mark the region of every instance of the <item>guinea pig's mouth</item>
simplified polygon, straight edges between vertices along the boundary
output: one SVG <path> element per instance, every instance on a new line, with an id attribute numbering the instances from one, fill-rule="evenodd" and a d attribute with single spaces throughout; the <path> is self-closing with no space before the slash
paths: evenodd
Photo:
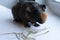
<path id="1" fill-rule="evenodd" d="M 47 18 L 47 16 L 45 12 L 44 11 L 41 15 L 41 24 L 45 23 L 45 22 Z"/>

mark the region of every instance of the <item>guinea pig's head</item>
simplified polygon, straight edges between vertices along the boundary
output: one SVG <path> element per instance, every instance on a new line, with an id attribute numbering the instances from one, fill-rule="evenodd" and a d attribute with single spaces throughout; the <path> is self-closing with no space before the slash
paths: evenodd
<path id="1" fill-rule="evenodd" d="M 46 20 L 47 16 L 45 12 L 46 6 L 44 5 L 39 5 L 38 3 L 34 2 L 26 2 L 24 6 L 26 7 L 25 11 L 29 14 L 28 15 L 27 17 L 31 20 L 29 21 L 36 22 L 40 22 L 38 23 L 43 24 Z"/>
<path id="2" fill-rule="evenodd" d="M 47 19 L 47 15 L 45 11 L 46 7 L 45 5 L 39 5 L 38 10 L 37 8 L 38 12 L 37 12 L 39 16 L 37 16 L 41 18 L 39 20 L 38 18 L 38 22 L 41 24 L 45 23 L 46 19 Z"/>

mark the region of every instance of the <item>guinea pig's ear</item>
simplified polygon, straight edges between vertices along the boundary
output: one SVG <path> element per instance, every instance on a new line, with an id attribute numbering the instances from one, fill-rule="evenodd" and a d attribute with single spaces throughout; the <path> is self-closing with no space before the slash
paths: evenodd
<path id="1" fill-rule="evenodd" d="M 40 5 L 41 8 L 46 9 L 46 5 Z"/>
<path id="2" fill-rule="evenodd" d="M 46 9 L 46 6 L 44 5 L 41 6 L 45 9 Z"/>
<path id="3" fill-rule="evenodd" d="M 41 7 L 44 12 L 46 8 L 46 6 L 45 5 L 40 5 L 40 9 Z"/>
<path id="4" fill-rule="evenodd" d="M 30 1 L 36 1 L 34 0 L 27 0 Z"/>

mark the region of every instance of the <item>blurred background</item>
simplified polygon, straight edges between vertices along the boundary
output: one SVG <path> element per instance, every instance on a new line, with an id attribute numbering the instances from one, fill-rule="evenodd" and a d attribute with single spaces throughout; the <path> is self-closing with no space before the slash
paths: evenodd
<path id="1" fill-rule="evenodd" d="M 41 27 L 46 27 L 44 26 L 49 27 L 49 33 L 38 37 L 37 36 L 36 40 L 60 40 L 60 0 L 36 0 L 37 3 L 41 4 L 45 4 L 47 8 L 46 9 L 47 19 L 45 23 L 41 25 L 43 26 Z M 19 25 L 15 23 L 13 23 L 13 18 L 12 14 L 11 9 L 18 1 L 19 3 L 19 0 L 0 0 L 0 34 L 5 33 L 18 32 L 20 32 L 26 30 L 22 27 L 23 26 L 19 24 Z M 4 36 L 6 37 L 2 36 L 4 37 L 0 36 L 0 40 L 6 40 L 4 39 L 9 40 L 13 40 L 11 39 L 16 40 L 18 39 L 15 39 L 15 37 L 11 35 L 10 37 Z M 9 38 L 12 36 L 12 39 Z"/>

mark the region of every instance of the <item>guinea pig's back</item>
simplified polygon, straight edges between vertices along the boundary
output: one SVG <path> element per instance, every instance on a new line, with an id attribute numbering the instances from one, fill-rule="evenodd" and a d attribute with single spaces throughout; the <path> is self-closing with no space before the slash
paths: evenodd
<path id="1" fill-rule="evenodd" d="M 18 18 L 19 7 L 19 3 L 16 4 L 16 5 L 12 7 L 12 14 L 15 20 L 16 19 Z"/>

